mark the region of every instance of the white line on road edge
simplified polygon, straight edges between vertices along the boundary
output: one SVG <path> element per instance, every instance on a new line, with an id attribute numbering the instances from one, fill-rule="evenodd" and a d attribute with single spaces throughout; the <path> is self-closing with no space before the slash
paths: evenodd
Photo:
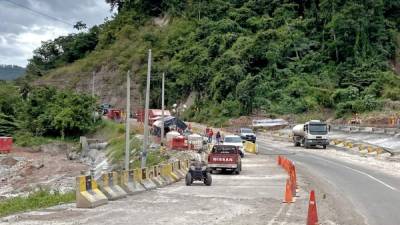
<path id="1" fill-rule="evenodd" d="M 345 165 L 340 165 L 342 164 L 337 163 L 324 159 L 320 157 L 311 156 L 310 154 L 310 156 L 316 159 L 320 159 L 324 161 L 328 162 L 335 165 L 344 167 L 349 169 L 355 172 L 359 173 L 368 177 L 385 186 L 390 189 L 394 191 L 399 191 L 396 188 L 388 184 L 369 174 L 364 172 L 350 167 Z"/>
<path id="2" fill-rule="evenodd" d="M 267 225 L 271 225 L 275 223 L 276 221 L 276 220 L 282 212 L 284 207 L 286 206 L 286 204 L 282 204 L 282 205 L 278 211 L 274 216 L 268 223 Z"/>

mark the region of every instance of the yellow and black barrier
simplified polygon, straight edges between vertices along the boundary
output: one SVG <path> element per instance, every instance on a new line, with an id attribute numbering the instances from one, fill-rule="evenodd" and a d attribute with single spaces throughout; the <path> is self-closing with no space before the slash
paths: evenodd
<path id="1" fill-rule="evenodd" d="M 96 182 L 93 178 L 92 176 L 80 176 L 76 177 L 76 185 L 77 183 L 76 192 L 76 204 L 77 208 L 94 208 L 98 206 L 103 205 L 108 203 L 107 197 L 99 190 Z"/>
<path id="2" fill-rule="evenodd" d="M 163 175 L 163 171 L 162 173 L 163 170 L 162 165 L 156 165 L 155 168 L 155 173 L 159 181 L 160 180 L 162 182 L 162 186 L 165 186 L 170 184 L 170 182 L 166 179 L 165 178 Z"/>
<path id="3" fill-rule="evenodd" d="M 149 173 L 151 174 L 150 178 L 157 187 L 162 187 L 166 185 L 163 181 L 159 175 L 159 173 L 157 167 L 158 166 L 153 166 L 149 168 Z"/>
<path id="4" fill-rule="evenodd" d="M 140 183 L 144 186 L 146 190 L 151 190 L 157 188 L 157 185 L 153 182 L 151 178 L 154 176 L 153 171 L 149 170 L 146 166 L 146 168 L 141 168 L 141 179 Z"/>
<path id="5" fill-rule="evenodd" d="M 119 171 L 119 185 L 127 194 L 131 195 L 136 194 L 142 192 L 146 190 L 140 183 L 135 180 L 135 175 L 133 170 L 129 170 L 131 171 Z"/>
<path id="6" fill-rule="evenodd" d="M 115 200 L 123 198 L 127 196 L 127 194 L 118 184 L 118 173 L 116 172 L 110 172 L 102 175 L 100 184 L 99 186 L 101 191 L 106 195 L 109 200 Z"/>
<path id="7" fill-rule="evenodd" d="M 163 164 L 160 166 L 161 170 L 161 177 L 169 184 L 174 183 L 176 180 L 172 177 L 170 172 L 170 168 L 168 164 Z"/>
<path id="8" fill-rule="evenodd" d="M 180 170 L 185 174 L 186 177 L 186 173 L 188 172 L 188 163 L 187 165 L 188 160 L 179 160 L 179 166 Z"/>
<path id="9" fill-rule="evenodd" d="M 178 174 L 179 179 L 180 179 L 184 178 L 186 174 L 181 170 L 180 169 L 180 165 L 179 161 L 176 161 L 172 163 L 172 170 L 177 176 Z"/>
<path id="10" fill-rule="evenodd" d="M 175 182 L 180 180 L 180 177 L 174 172 L 173 167 L 173 163 L 168 163 L 167 166 L 168 169 L 167 170 L 169 175 L 173 178 Z"/>
<path id="11" fill-rule="evenodd" d="M 243 147 L 244 150 L 249 153 L 257 154 L 257 148 L 255 143 L 247 141 L 245 141 Z"/>

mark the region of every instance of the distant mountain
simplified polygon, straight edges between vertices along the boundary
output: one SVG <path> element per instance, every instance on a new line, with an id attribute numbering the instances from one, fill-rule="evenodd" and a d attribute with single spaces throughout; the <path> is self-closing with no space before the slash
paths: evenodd
<path id="1" fill-rule="evenodd" d="M 21 76 L 25 73 L 25 68 L 19 66 L 13 65 L 0 65 L 0 80 L 13 80 Z"/>

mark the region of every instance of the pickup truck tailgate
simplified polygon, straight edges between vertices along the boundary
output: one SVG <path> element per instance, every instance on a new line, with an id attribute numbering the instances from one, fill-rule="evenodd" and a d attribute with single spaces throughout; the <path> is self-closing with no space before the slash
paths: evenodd
<path id="1" fill-rule="evenodd" d="M 209 167 L 228 168 L 235 168 L 237 167 L 238 159 L 239 155 L 235 154 L 210 154 L 208 160 L 208 165 Z"/>

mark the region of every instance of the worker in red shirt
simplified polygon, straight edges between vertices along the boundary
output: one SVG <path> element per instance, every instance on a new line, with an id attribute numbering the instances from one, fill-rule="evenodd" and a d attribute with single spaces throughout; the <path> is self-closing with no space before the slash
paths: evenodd
<path id="1" fill-rule="evenodd" d="M 210 127 L 208 134 L 208 142 L 211 143 L 212 143 L 213 131 Z"/>

